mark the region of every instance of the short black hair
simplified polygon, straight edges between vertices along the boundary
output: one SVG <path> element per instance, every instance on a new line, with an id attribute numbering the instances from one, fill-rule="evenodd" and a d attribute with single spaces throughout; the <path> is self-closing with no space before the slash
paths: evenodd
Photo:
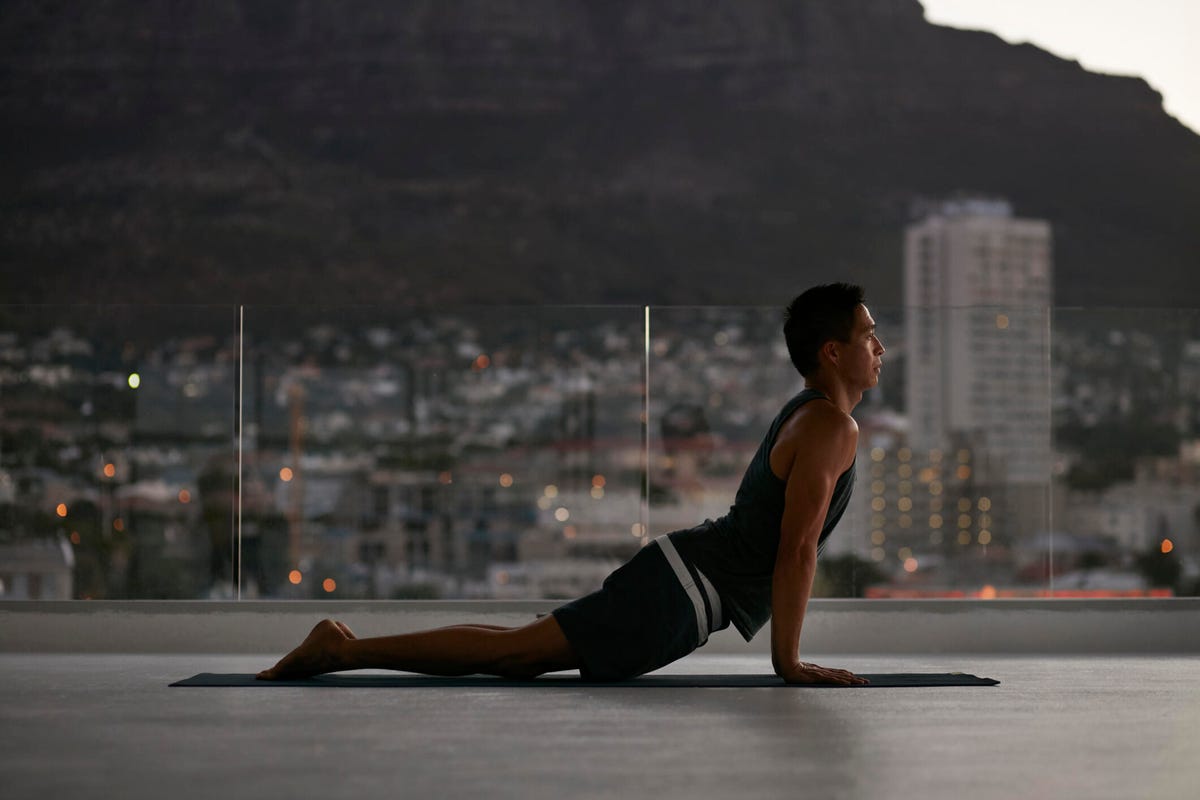
<path id="1" fill-rule="evenodd" d="M 791 360 L 802 376 L 809 377 L 817 371 L 820 365 L 818 354 L 822 344 L 831 340 L 846 342 L 850 340 L 858 306 L 864 302 L 864 291 L 861 286 L 845 283 L 833 283 L 813 287 L 794 298 L 785 310 L 783 331 Z"/>

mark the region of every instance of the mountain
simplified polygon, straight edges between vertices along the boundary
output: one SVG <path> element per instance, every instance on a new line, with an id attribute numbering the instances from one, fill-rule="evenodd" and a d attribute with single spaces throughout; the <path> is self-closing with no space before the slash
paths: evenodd
<path id="1" fill-rule="evenodd" d="M 649 303 L 775 304 L 811 281 L 860 279 L 877 305 L 900 303 L 901 230 L 920 203 L 960 192 L 1006 197 L 1020 214 L 1054 224 L 1057 304 L 1200 306 L 1200 137 L 1163 112 L 1161 97 L 1140 79 L 1099 75 L 1029 45 L 1011 46 L 992 34 L 929 25 L 916 0 L 740 0 L 728 3 L 555 0 L 447 0 L 419 2 L 304 0 L 9 0 L 0 7 L 0 171 L 6 188 L 0 204 L 0 288 L 5 302 L 322 304 Z"/>

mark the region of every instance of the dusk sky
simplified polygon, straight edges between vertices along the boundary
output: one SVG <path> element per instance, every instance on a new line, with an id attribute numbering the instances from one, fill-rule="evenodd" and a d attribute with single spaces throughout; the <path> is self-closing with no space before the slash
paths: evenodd
<path id="1" fill-rule="evenodd" d="M 1166 110 L 1194 131 L 1200 132 L 1200 56 L 1194 42 L 1200 27 L 1200 3 L 1195 0 L 983 0 L 922 0 L 929 21 L 939 24 L 992 31 L 1011 43 L 1030 42 L 1059 56 L 1074 59 L 1091 71 L 1142 77 L 1163 95 Z"/>

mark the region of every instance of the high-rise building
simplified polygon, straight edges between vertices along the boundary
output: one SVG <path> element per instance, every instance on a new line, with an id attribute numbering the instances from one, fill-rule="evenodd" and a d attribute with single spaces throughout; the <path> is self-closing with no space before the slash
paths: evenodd
<path id="1" fill-rule="evenodd" d="M 1008 202 L 1000 200 L 968 199 L 945 202 L 906 230 L 904 267 L 907 346 L 907 406 L 910 419 L 910 444 L 915 449 L 954 452 L 966 447 L 973 455 L 977 478 L 989 484 L 1012 486 L 1047 486 L 1051 461 L 1049 317 L 1052 300 L 1051 228 L 1047 221 L 1015 218 Z"/>

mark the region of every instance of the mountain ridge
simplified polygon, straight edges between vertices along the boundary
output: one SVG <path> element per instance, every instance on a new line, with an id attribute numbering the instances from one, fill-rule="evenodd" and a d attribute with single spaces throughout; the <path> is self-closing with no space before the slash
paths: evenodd
<path id="1" fill-rule="evenodd" d="M 0 167 L 11 190 L 0 212 L 5 295 L 13 302 L 254 303 L 773 303 L 807 283 L 841 277 L 863 281 L 880 303 L 899 303 L 901 230 L 921 201 L 964 192 L 1006 197 L 1020 215 L 1050 219 L 1055 231 L 1056 302 L 1068 305 L 1199 305 L 1200 137 L 1162 111 L 1161 96 L 1139 78 L 1098 75 L 1030 45 L 1010 45 L 992 34 L 930 25 L 916 0 L 846 0 L 836 3 L 751 0 L 727 6 L 572 2 L 359 3 L 352 14 L 329 2 L 113 2 L 102 4 L 11 2 L 0 11 L 0 104 L 7 122 Z"/>

